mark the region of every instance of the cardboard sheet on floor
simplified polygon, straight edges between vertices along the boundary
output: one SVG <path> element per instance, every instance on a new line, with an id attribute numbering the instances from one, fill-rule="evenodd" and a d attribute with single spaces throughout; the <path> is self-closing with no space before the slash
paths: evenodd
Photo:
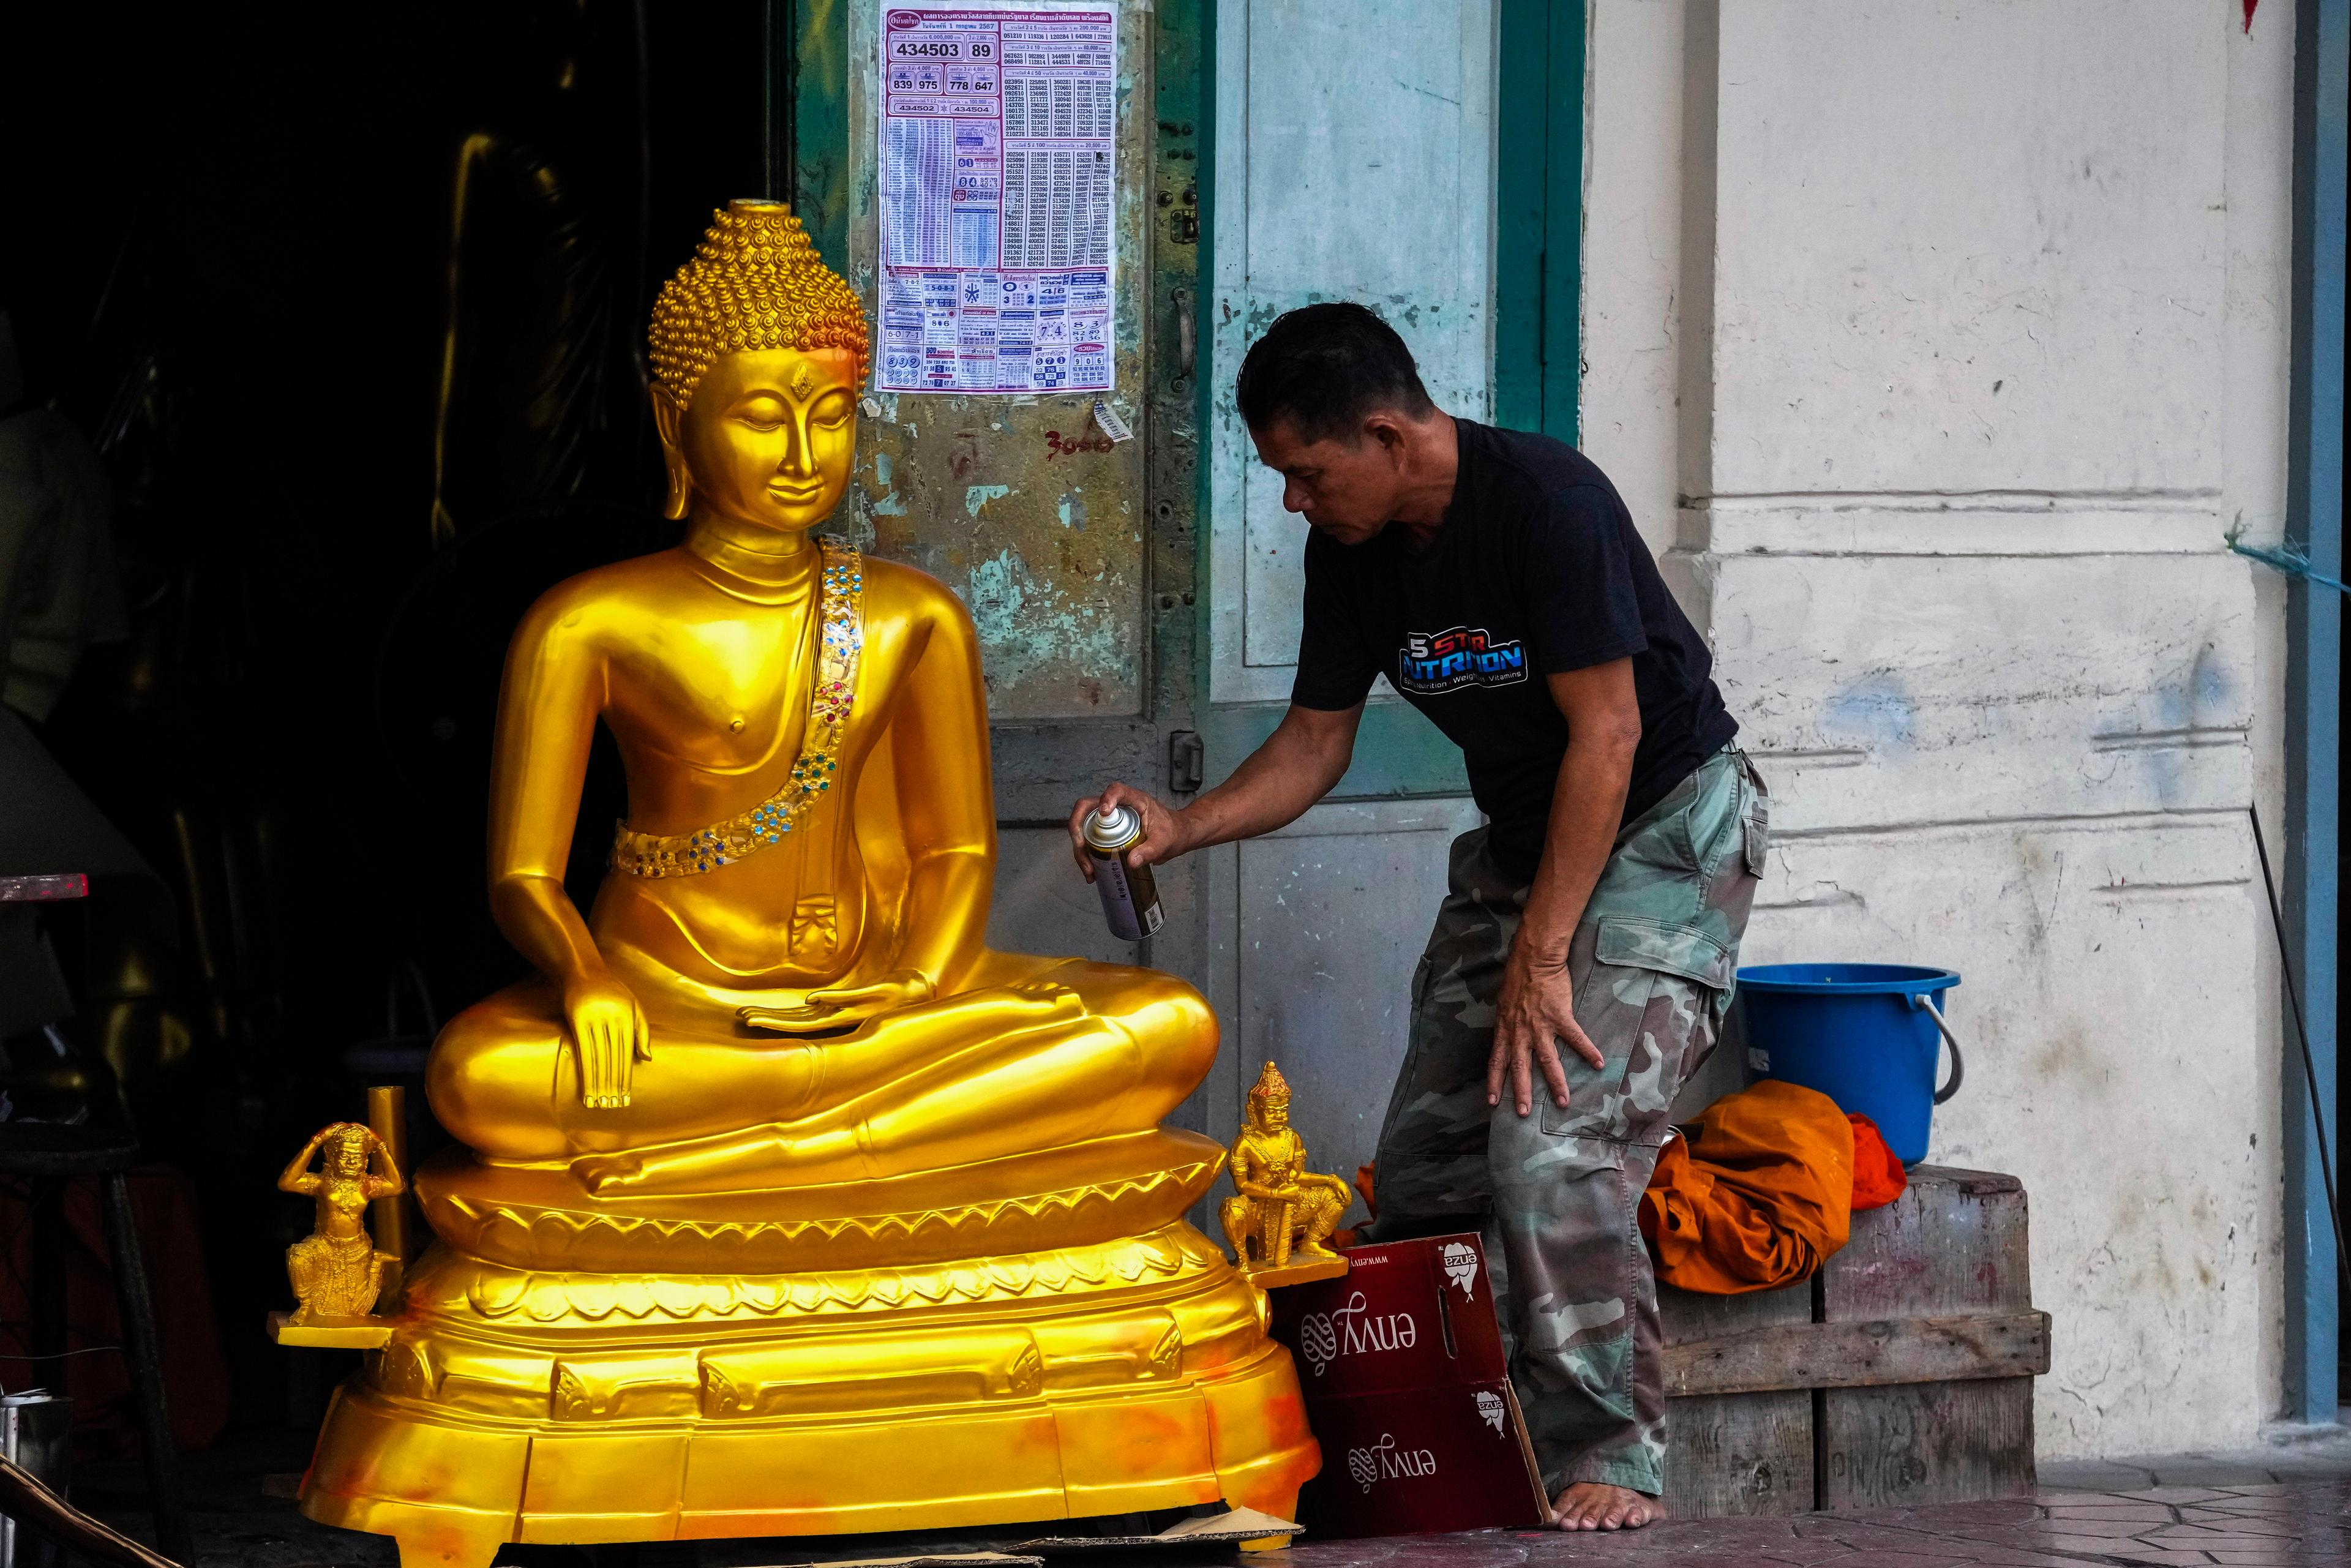
<path id="1" fill-rule="evenodd" d="M 1020 1542 L 998 1551 L 946 1551 L 879 1558 L 803 1560 L 790 1568 L 973 1568 L 1042 1567 L 1050 1560 L 1068 1561 L 1107 1551 L 1164 1552 L 1171 1556 L 1276 1536 L 1295 1536 L 1304 1526 L 1256 1510 L 1235 1509 L 1224 1513 L 1196 1516 L 1153 1535 L 1044 1537 Z"/>
<path id="2" fill-rule="evenodd" d="M 1089 1537 L 1042 1538 L 1019 1543 L 1010 1550 L 1036 1553 L 1046 1558 L 1066 1558 L 1107 1549 L 1171 1549 L 1228 1545 L 1280 1535 L 1294 1536 L 1304 1531 L 1303 1525 L 1251 1509 L 1234 1509 L 1225 1513 L 1204 1515 L 1183 1521 L 1155 1535 Z"/>

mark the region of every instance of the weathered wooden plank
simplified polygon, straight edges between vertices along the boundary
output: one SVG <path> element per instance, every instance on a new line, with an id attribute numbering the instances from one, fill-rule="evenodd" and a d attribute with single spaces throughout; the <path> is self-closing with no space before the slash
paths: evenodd
<path id="1" fill-rule="evenodd" d="M 1719 1395 L 1810 1388 L 1847 1388 L 2035 1375 L 2049 1366 L 2049 1318 L 2045 1312 L 2029 1311 L 1834 1323 L 1783 1323 L 1666 1347 L 1665 1361 L 1667 1396 Z"/>
<path id="2" fill-rule="evenodd" d="M 2031 1311 L 2028 1197 L 2015 1177 L 1923 1165 L 1911 1170 L 1908 1190 L 1886 1208 L 1857 1216 L 1850 1245 L 1830 1260 L 1819 1277 L 1820 1318 L 1824 1325 Z M 2019 1377 L 1826 1389 L 1818 1396 L 1815 1415 L 1820 1507 L 1900 1506 L 2026 1494 L 2033 1489 L 2032 1378 Z"/>
<path id="3" fill-rule="evenodd" d="M 1813 1396 L 1806 1391 L 1679 1397 L 1669 1402 L 1665 1500 L 1667 1513 L 1677 1519 L 1787 1515 L 1811 1511 L 1815 1505 Z"/>
<path id="4" fill-rule="evenodd" d="M 1991 1309 L 2027 1309 L 2031 1304 L 2027 1196 L 2014 1176 L 1920 1165 L 1911 1170 L 1907 1188 L 1891 1206 L 1855 1216 L 1849 1244 L 1828 1260 L 1819 1274 L 1823 1321 L 1832 1322 L 1943 1315 Z"/>
<path id="5" fill-rule="evenodd" d="M 1902 1507 L 2030 1495 L 2037 1485 L 2033 1456 L 2032 1378 L 1825 1391 L 1818 1396 L 1820 1507 L 1838 1509 Z"/>
<path id="6" fill-rule="evenodd" d="M 1673 1397 L 1668 1406 L 1665 1502 L 1670 1515 L 1682 1519 L 1793 1514 L 1815 1506 L 1813 1396 L 1802 1391 Z M 1723 1298 L 1659 1286 L 1663 1335 L 1669 1359 L 1681 1341 L 1709 1342 L 1741 1333 L 1811 1323 L 1813 1294 L 1808 1282 L 1776 1291 Z"/>
<path id="7" fill-rule="evenodd" d="M 1667 1345 L 1711 1340 L 1777 1325 L 1812 1322 L 1813 1312 L 1812 1288 L 1808 1281 L 1779 1290 L 1724 1297 L 1684 1291 L 1662 1283 L 1657 1287 L 1663 1342 Z"/>

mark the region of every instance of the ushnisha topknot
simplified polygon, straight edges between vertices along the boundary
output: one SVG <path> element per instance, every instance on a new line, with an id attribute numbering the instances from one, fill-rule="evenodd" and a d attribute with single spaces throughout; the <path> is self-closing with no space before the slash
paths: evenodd
<path id="1" fill-rule="evenodd" d="M 684 408 L 715 360 L 727 353 L 780 348 L 807 350 L 841 347 L 856 353 L 858 382 L 863 382 L 871 350 L 868 326 L 854 293 L 844 280 L 823 264 L 799 222 L 785 204 L 739 199 L 716 213 L 695 256 L 664 285 L 656 301 L 648 339 L 654 372 Z"/>

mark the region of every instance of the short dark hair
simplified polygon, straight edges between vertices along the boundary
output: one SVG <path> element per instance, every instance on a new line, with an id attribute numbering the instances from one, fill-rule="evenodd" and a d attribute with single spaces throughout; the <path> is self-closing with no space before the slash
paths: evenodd
<path id="1" fill-rule="evenodd" d="M 1281 418 L 1290 421 L 1299 437 L 1309 444 L 1336 438 L 1356 441 L 1364 420 L 1378 410 L 1394 409 L 1418 420 L 1435 409 L 1401 337 L 1372 309 L 1353 302 L 1328 302 L 1301 307 L 1280 315 L 1248 350 L 1237 379 L 1237 405 L 1251 430 L 1264 430 Z"/>

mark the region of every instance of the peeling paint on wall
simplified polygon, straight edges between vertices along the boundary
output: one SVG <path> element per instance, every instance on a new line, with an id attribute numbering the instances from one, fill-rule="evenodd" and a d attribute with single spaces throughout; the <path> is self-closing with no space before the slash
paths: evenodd
<path id="1" fill-rule="evenodd" d="M 1039 579 L 1014 550 L 1007 549 L 970 567 L 966 596 L 983 644 L 990 651 L 987 674 L 992 690 L 998 682 L 1019 683 L 1039 668 L 1065 662 L 1108 671 L 1121 668 L 1123 628 L 1097 606 L 1062 592 L 1053 580 Z"/>

